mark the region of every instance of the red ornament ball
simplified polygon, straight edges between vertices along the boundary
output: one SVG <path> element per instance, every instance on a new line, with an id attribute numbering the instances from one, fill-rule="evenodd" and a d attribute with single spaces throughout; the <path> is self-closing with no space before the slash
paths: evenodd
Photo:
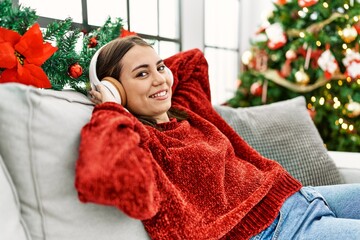
<path id="1" fill-rule="evenodd" d="M 260 82 L 256 82 L 252 84 L 250 88 L 250 93 L 255 96 L 261 96 L 262 94 L 262 84 Z"/>
<path id="2" fill-rule="evenodd" d="M 71 65 L 68 69 L 68 73 L 70 77 L 76 79 L 80 77 L 83 73 L 83 69 L 79 63 L 75 63 Z"/>
<path id="3" fill-rule="evenodd" d="M 91 37 L 89 40 L 88 46 L 89 48 L 93 48 L 97 46 L 98 42 L 96 37 Z"/>

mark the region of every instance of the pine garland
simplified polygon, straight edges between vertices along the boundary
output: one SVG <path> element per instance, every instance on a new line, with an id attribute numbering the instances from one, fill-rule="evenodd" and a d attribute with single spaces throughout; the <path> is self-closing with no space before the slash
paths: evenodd
<path id="1" fill-rule="evenodd" d="M 86 95 L 89 88 L 88 67 L 92 57 L 96 50 L 108 42 L 120 36 L 124 21 L 120 18 L 112 19 L 109 17 L 103 25 L 96 29 L 86 33 L 85 31 L 72 26 L 72 19 L 68 18 L 64 20 L 55 21 L 49 24 L 43 32 L 43 37 L 44 41 L 50 42 L 55 46 L 59 49 L 41 66 L 48 77 L 54 90 L 61 90 L 65 88 L 71 88 Z M 37 21 L 38 17 L 35 10 L 21 6 L 14 7 L 10 0 L 4 0 L 0 2 L 0 27 L 15 31 L 22 35 Z"/>

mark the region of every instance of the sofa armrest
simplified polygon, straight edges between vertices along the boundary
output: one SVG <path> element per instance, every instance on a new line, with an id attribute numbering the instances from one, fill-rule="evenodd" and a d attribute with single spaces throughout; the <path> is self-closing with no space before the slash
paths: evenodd
<path id="1" fill-rule="evenodd" d="M 334 161 L 341 174 L 345 181 L 345 183 L 360 183 L 360 153 L 351 152 L 329 151 L 330 156 Z"/>

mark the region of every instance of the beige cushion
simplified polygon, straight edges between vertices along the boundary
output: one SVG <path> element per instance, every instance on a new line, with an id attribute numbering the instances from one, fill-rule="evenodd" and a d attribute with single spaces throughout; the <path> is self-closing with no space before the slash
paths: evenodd
<path id="1" fill-rule="evenodd" d="M 43 90 L 23 85 L 12 83 L 0 84 L 0 153 L 18 191 L 21 204 L 22 215 L 28 226 L 33 239 L 59 240 L 84 239 L 89 240 L 108 239 L 149 239 L 141 222 L 128 217 L 114 207 L 80 203 L 77 197 L 77 193 L 74 187 L 74 168 L 78 153 L 78 146 L 80 138 L 80 131 L 83 126 L 90 118 L 93 106 L 86 96 L 72 91 L 63 91 Z"/>
<path id="2" fill-rule="evenodd" d="M 24 222 L 20 213 L 20 205 L 16 189 L 13 184 L 13 183 L 0 154 L 0 238 L 6 240 L 30 240 L 31 238 L 25 222 Z"/>

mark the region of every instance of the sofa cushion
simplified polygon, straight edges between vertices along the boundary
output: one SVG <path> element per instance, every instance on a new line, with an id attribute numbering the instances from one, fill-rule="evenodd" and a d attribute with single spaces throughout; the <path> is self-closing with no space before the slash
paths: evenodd
<path id="1" fill-rule="evenodd" d="M 12 240 L 30 240 L 31 238 L 27 227 L 21 215 L 20 210 L 20 203 L 18 198 L 17 191 L 15 187 L 0 154 L 0 187 L 1 191 L 0 198 L 0 231 L 1 239 Z"/>
<path id="2" fill-rule="evenodd" d="M 307 110 L 306 105 L 305 98 L 301 96 L 293 99 L 287 100 L 266 105 L 244 108 L 233 108 L 226 106 L 214 106 L 218 112 L 250 146 L 251 146 L 264 156 L 277 161 L 291 174 L 305 185 L 310 185 L 315 186 L 337 184 L 343 183 L 341 176 L 333 161 L 328 154 L 323 142 Z"/>
<path id="3" fill-rule="evenodd" d="M 149 239 L 141 221 L 130 218 L 117 209 L 112 207 L 93 204 L 83 204 L 78 199 L 74 184 L 75 161 L 77 160 L 81 128 L 89 121 L 93 106 L 86 96 L 74 91 L 58 91 L 38 89 L 28 86 L 12 83 L 0 84 L 0 153 L 18 191 L 21 204 L 21 210 L 23 217 L 27 224 L 33 240 L 44 239 L 51 240 L 92 239 L 96 240 L 101 239 Z"/>

